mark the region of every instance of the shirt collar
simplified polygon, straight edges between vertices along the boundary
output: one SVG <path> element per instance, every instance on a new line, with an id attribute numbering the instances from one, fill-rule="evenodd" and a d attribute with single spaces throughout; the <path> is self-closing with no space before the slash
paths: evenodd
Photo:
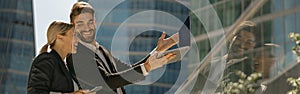
<path id="1" fill-rule="evenodd" d="M 85 46 L 90 49 L 94 51 L 96 51 L 99 47 L 100 46 L 98 42 L 96 42 L 96 46 L 90 43 L 82 42 L 84 41 L 79 40 L 79 43 L 83 44 Z"/>

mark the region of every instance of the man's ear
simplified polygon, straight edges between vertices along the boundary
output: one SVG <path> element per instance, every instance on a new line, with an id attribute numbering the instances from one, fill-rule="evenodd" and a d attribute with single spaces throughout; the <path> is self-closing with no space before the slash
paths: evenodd
<path id="1" fill-rule="evenodd" d="M 97 25 L 95 16 L 94 19 L 94 24 Z"/>

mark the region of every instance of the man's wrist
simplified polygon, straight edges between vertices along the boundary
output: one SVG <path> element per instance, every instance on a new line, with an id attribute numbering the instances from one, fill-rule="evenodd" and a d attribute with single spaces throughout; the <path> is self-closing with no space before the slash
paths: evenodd
<path id="1" fill-rule="evenodd" d="M 150 69 L 148 64 L 144 63 L 145 64 L 141 64 L 141 69 L 144 76 L 147 76 L 149 73 Z"/>
<path id="2" fill-rule="evenodd" d="M 150 53 L 150 55 L 152 55 L 158 52 L 157 49 L 157 47 L 153 49 Z"/>
<path id="3" fill-rule="evenodd" d="M 150 63 L 149 65 L 149 61 L 146 61 L 146 63 L 144 63 L 144 66 L 147 72 L 150 72 L 151 68 Z"/>

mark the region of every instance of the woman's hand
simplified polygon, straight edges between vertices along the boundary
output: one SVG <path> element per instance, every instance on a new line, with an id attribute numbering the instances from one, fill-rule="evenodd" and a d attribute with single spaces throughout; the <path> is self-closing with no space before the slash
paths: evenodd
<path id="1" fill-rule="evenodd" d="M 89 92 L 89 90 L 78 90 L 72 93 L 73 94 L 96 94 L 96 92 Z"/>

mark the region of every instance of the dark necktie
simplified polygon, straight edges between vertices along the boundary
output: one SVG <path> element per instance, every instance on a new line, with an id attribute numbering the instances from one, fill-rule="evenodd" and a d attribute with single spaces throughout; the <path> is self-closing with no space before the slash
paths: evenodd
<path id="1" fill-rule="evenodd" d="M 100 47 L 98 48 L 100 52 L 101 51 L 102 54 L 105 59 L 107 64 L 108 64 L 109 68 L 110 69 L 112 73 L 116 73 L 117 72 L 115 67 L 112 63 L 114 62 L 110 61 L 109 57 L 107 56 L 104 50 Z M 119 94 L 125 94 L 122 92 L 125 92 L 123 88 L 117 88 L 115 91 Z M 106 63 L 102 61 L 102 65 L 104 63 Z"/>
<path id="2" fill-rule="evenodd" d="M 108 64 L 109 69 L 112 73 L 116 73 L 117 72 L 114 65 L 112 63 L 109 58 L 101 47 L 99 47 L 99 52 L 100 50 L 102 54 L 106 61 L 107 66 Z M 103 65 L 105 62 L 102 61 Z M 100 59 L 102 60 L 101 57 Z"/>

